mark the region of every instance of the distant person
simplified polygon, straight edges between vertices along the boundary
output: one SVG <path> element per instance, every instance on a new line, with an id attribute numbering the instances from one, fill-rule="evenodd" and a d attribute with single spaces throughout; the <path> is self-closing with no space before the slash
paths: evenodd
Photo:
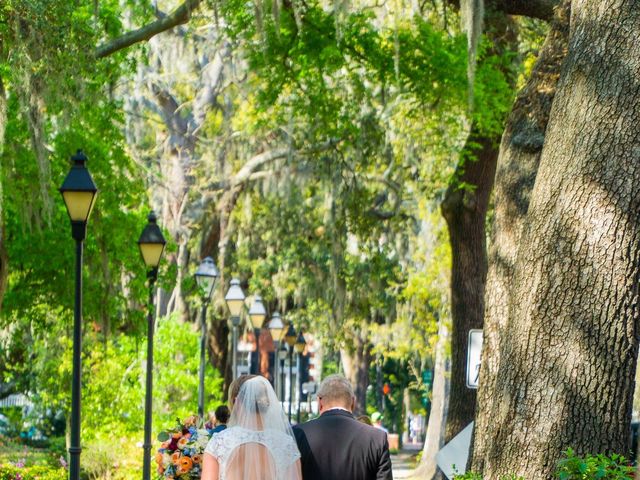
<path id="1" fill-rule="evenodd" d="M 357 420 L 362 423 L 366 424 L 370 426 L 374 426 L 370 417 L 366 415 L 361 415 L 357 417 Z"/>
<path id="2" fill-rule="evenodd" d="M 392 480 L 392 470 L 387 438 L 385 433 L 359 421 L 352 414 L 355 404 L 355 398 L 352 387 L 348 380 L 340 375 L 332 375 L 324 379 L 320 386 L 317 394 L 320 417 L 305 423 L 296 425 L 293 429 L 301 456 L 303 480 Z"/>
<path id="3" fill-rule="evenodd" d="M 230 410 L 228 406 L 224 405 L 221 405 L 216 408 L 215 413 L 214 427 L 211 433 L 212 435 L 221 432 L 227 428 L 227 424 L 229 420 L 230 414 Z"/>
<path id="4" fill-rule="evenodd" d="M 374 412 L 371 417 L 372 423 L 373 421 L 373 426 L 378 429 L 383 431 L 388 434 L 388 429 L 387 429 L 383 426 L 382 421 L 383 418 L 381 413 L 379 412 Z"/>

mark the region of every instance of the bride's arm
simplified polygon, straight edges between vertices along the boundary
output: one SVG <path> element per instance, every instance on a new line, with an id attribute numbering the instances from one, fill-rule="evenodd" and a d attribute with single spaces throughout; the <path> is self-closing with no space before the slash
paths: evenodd
<path id="1" fill-rule="evenodd" d="M 301 465 L 300 459 L 298 459 L 288 467 L 285 476 L 286 480 L 302 480 L 302 476 Z"/>
<path id="2" fill-rule="evenodd" d="M 216 458 L 206 452 L 203 456 L 203 465 L 201 477 L 201 480 L 219 480 L 219 464 Z"/>

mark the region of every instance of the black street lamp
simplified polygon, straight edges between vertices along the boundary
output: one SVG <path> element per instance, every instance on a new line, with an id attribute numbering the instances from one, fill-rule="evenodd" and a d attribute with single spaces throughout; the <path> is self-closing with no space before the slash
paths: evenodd
<path id="1" fill-rule="evenodd" d="M 240 281 L 237 279 L 231 279 L 230 286 L 225 298 L 226 302 L 231 315 L 231 320 L 233 329 L 232 372 L 233 379 L 237 378 L 237 355 L 238 333 L 238 328 L 240 321 L 240 317 L 244 304 L 245 296 L 240 286 Z"/>
<path id="2" fill-rule="evenodd" d="M 198 414 L 200 418 L 204 420 L 204 407 L 205 401 L 204 396 L 204 383 L 206 355 L 206 337 L 207 333 L 206 312 L 209 303 L 213 292 L 216 280 L 219 275 L 218 271 L 211 257 L 206 257 L 201 263 L 195 273 L 196 282 L 200 288 L 202 297 L 201 322 L 200 356 L 199 375 L 198 406 Z"/>
<path id="3" fill-rule="evenodd" d="M 279 351 L 280 341 L 284 327 L 280 314 L 277 311 L 273 313 L 272 318 L 268 325 L 269 330 L 273 340 L 275 348 L 274 349 L 275 354 L 274 363 L 274 388 L 277 396 L 279 393 L 278 385 L 280 381 L 279 374 Z"/>
<path id="4" fill-rule="evenodd" d="M 255 371 L 250 373 L 260 374 L 260 344 L 259 340 L 262 326 L 263 326 L 266 316 L 266 310 L 261 298 L 259 295 L 255 295 L 253 302 L 249 310 L 248 314 L 251 320 L 252 326 L 254 330 L 254 334 L 256 339 L 256 367 Z"/>
<path id="5" fill-rule="evenodd" d="M 304 337 L 301 329 L 300 328 L 298 336 L 294 345 L 294 348 L 297 354 L 297 380 L 298 386 L 297 409 L 297 423 L 300 423 L 301 419 L 300 407 L 301 403 L 302 386 L 301 363 L 301 358 L 304 352 L 306 345 L 306 341 Z"/>
<path id="6" fill-rule="evenodd" d="M 291 422 L 292 413 L 293 393 L 293 379 L 292 374 L 293 354 L 294 346 L 297 339 L 297 335 L 293 323 L 289 323 L 289 325 L 285 335 L 285 341 L 289 347 L 288 351 L 289 357 L 289 401 L 288 412 L 289 422 Z"/>
<path id="7" fill-rule="evenodd" d="M 143 455 L 143 480 L 150 480 L 151 462 L 151 447 L 152 412 L 153 366 L 154 308 L 154 286 L 158 276 L 158 268 L 166 243 L 165 239 L 157 223 L 157 218 L 152 211 L 148 217 L 148 223 L 145 227 L 138 241 L 138 245 L 145 264 L 148 270 L 147 277 L 149 284 L 149 293 L 147 323 L 147 353 L 144 432 Z"/>
<path id="8" fill-rule="evenodd" d="M 80 149 L 72 158 L 73 164 L 60 189 L 72 225 L 72 236 L 76 242 L 75 297 L 74 310 L 72 380 L 72 398 L 70 426 L 70 446 L 69 450 L 70 458 L 69 479 L 74 480 L 80 480 L 80 458 L 81 450 L 80 437 L 81 415 L 81 363 L 82 341 L 82 281 L 83 243 L 86 237 L 86 225 L 96 199 L 97 188 L 85 164 L 88 159 Z"/>
<path id="9" fill-rule="evenodd" d="M 280 364 L 280 374 L 279 378 L 280 386 L 280 397 L 282 402 L 286 401 L 285 400 L 285 362 L 287 355 L 287 343 L 282 343 L 278 352 L 278 357 Z"/>

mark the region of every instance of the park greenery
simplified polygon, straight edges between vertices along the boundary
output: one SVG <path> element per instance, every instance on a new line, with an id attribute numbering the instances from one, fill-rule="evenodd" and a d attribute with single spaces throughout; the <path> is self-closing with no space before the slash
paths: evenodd
<path id="1" fill-rule="evenodd" d="M 200 293 L 192 276 L 202 257 L 213 256 L 221 273 L 208 315 L 206 390 L 209 408 L 222 403 L 231 378 L 230 328 L 223 298 L 230 279 L 237 276 L 248 294 L 261 294 L 269 313 L 278 312 L 317 342 L 325 372 L 342 371 L 355 385 L 358 412 L 371 414 L 381 406 L 380 380 L 391 387 L 384 400 L 387 427 L 400 435 L 406 427 L 407 408 L 431 416 L 427 434 L 437 443 L 458 433 L 475 416 L 476 392 L 458 393 L 460 362 L 470 318 L 481 318 L 498 290 L 482 301 L 487 273 L 486 238 L 500 247 L 501 196 L 492 197 L 493 173 L 478 179 L 473 171 L 495 172 L 505 126 L 526 152 L 539 152 L 543 145 L 525 121 L 512 121 L 520 106 L 543 105 L 542 141 L 552 102 L 530 101 L 531 92 L 554 92 L 559 75 L 548 69 L 554 84 L 533 89 L 549 39 L 568 22 L 553 11 L 509 11 L 510 2 L 485 2 L 484 26 L 472 1 L 222 0 L 169 0 L 69 2 L 56 0 L 4 0 L 0 5 L 0 398 L 23 392 L 34 405 L 24 415 L 14 408 L 0 409 L 12 424 L 1 434 L 0 478 L 15 478 L 16 464 L 26 464 L 21 478 L 59 479 L 70 410 L 74 253 L 67 213 L 57 190 L 78 147 L 88 155 L 88 167 L 100 191 L 90 220 L 85 250 L 82 418 L 83 468 L 87 478 L 131 479 L 140 470 L 146 355 L 146 272 L 135 242 L 151 209 L 157 213 L 168 244 L 158 283 L 155 347 L 153 421 L 155 433 L 197 410 Z M 544 467 L 562 478 L 623 478 L 631 472 L 615 451 L 589 451 L 583 437 L 575 438 L 580 457 L 570 450 L 572 437 L 553 444 Z M 419 478 L 430 478 L 436 471 L 427 438 Z M 41 445 L 19 435 L 33 427 L 48 437 Z M 482 266 L 463 283 L 455 275 L 471 264 Z M 490 451 L 490 441 L 479 437 L 477 452 Z M 527 200 L 531 194 L 527 181 L 517 182 Z M 519 476 L 518 465 L 499 466 Z M 480 300 L 466 295 L 475 288 Z"/>

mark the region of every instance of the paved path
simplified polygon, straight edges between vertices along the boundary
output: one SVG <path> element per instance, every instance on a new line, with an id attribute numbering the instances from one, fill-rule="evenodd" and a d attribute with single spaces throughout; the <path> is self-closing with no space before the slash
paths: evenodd
<path id="1" fill-rule="evenodd" d="M 413 474 L 413 468 L 415 461 L 415 455 L 421 450 L 411 445 L 409 448 L 404 449 L 397 454 L 391 456 L 392 459 L 393 475 L 394 480 L 399 480 L 410 479 Z"/>

